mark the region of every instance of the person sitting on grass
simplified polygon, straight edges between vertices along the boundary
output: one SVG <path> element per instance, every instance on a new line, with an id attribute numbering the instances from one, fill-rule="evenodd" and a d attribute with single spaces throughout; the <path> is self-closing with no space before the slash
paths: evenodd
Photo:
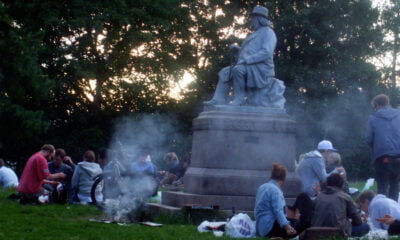
<path id="1" fill-rule="evenodd" d="M 362 192 L 359 196 L 357 200 L 361 210 L 368 214 L 373 224 L 376 229 L 387 230 L 389 235 L 396 235 L 400 234 L 400 204 L 392 199 L 385 196 L 381 194 L 375 195 L 374 191 L 368 190 Z"/>
<path id="2" fill-rule="evenodd" d="M 14 171 L 10 168 L 5 166 L 5 162 L 1 157 L 0 159 L 0 186 L 4 188 L 14 188 L 14 189 L 18 187 L 18 178 Z"/>
<path id="3" fill-rule="evenodd" d="M 61 181 L 62 189 L 57 189 L 58 194 L 53 194 L 54 200 L 56 202 L 62 204 L 66 202 L 72 203 L 74 194 L 71 183 L 72 176 L 75 168 L 75 165 L 70 157 L 66 155 L 65 149 L 58 148 L 56 149 L 54 159 L 48 164 L 50 173 L 54 174 L 55 173 L 59 173 L 61 172 L 66 174 L 66 178 Z M 50 188 L 53 188 L 53 193 L 57 188 L 50 186 Z"/>
<path id="4" fill-rule="evenodd" d="M 150 155 L 146 149 L 144 149 L 139 152 L 138 156 L 138 160 L 132 163 L 130 167 L 130 172 L 134 177 L 133 181 L 140 182 L 144 185 L 147 186 L 141 190 L 142 194 L 145 198 L 157 195 L 158 187 L 159 183 L 157 179 L 157 167 L 152 163 Z"/>
<path id="5" fill-rule="evenodd" d="M 49 184 L 53 186 L 57 186 L 60 182 L 58 182 L 66 177 L 65 173 L 60 173 L 50 174 L 47 161 L 53 157 L 55 150 L 54 145 L 46 144 L 42 146 L 40 151 L 32 155 L 28 160 L 25 166 L 21 176 L 20 182 L 17 189 L 19 193 L 20 197 L 20 204 L 34 203 L 38 203 L 38 196 L 48 193 L 43 187 L 43 184 Z"/>
<path id="6" fill-rule="evenodd" d="M 76 167 L 72 177 L 72 187 L 77 194 L 78 199 L 80 203 L 85 204 L 92 202 L 91 195 L 91 189 L 94 182 L 94 177 L 102 173 L 102 169 L 101 169 L 99 164 L 95 162 L 95 152 L 89 150 L 84 153 L 82 162 L 78 163 L 77 167 Z M 102 193 L 102 188 L 100 184 L 96 190 L 96 199 L 101 202 L 103 198 Z"/>
<path id="7" fill-rule="evenodd" d="M 363 223 L 360 215 L 350 195 L 346 194 L 343 190 L 344 180 L 340 174 L 334 173 L 327 177 L 326 186 L 315 200 L 314 207 L 314 212 L 312 217 L 311 226 L 314 227 L 336 227 L 341 229 L 345 232 L 347 236 L 356 237 L 360 237 L 369 232 L 369 224 Z"/>
<path id="8" fill-rule="evenodd" d="M 164 156 L 164 160 L 168 167 L 168 171 L 159 171 L 159 175 L 161 175 L 160 185 L 171 184 L 181 178 L 184 174 L 186 170 L 186 166 L 180 162 L 175 152 L 169 152 Z"/>
<path id="9" fill-rule="evenodd" d="M 273 163 L 270 180 L 259 187 L 256 193 L 256 198 L 254 212 L 256 223 L 256 232 L 258 236 L 271 238 L 272 237 L 281 237 L 285 238 L 294 237 L 296 234 L 296 230 L 291 225 L 285 214 L 285 200 L 281 188 L 284 184 L 286 179 L 287 171 L 285 167 L 276 163 Z"/>

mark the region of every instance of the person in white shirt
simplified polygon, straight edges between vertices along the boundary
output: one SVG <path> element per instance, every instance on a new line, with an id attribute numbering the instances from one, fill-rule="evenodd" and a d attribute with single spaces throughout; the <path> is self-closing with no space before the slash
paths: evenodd
<path id="1" fill-rule="evenodd" d="M 357 201 L 359 205 L 361 210 L 368 214 L 373 224 L 376 229 L 388 230 L 389 235 L 395 235 L 400 234 L 400 204 L 397 202 L 381 194 L 375 195 L 374 191 L 367 190 L 360 194 Z"/>
<path id="2" fill-rule="evenodd" d="M 14 171 L 10 168 L 6 167 L 5 164 L 4 160 L 0 158 L 0 186 L 4 187 L 5 188 L 14 188 L 18 187 L 19 181 L 18 183 L 18 178 Z"/>

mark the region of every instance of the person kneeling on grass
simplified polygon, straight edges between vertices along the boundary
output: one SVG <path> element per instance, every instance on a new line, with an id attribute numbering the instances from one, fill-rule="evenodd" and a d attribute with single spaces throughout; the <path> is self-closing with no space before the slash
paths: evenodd
<path id="1" fill-rule="evenodd" d="M 350 195 L 346 194 L 343 190 L 344 180 L 340 174 L 335 173 L 328 176 L 326 183 L 326 188 L 316 197 L 314 208 L 314 213 L 312 217 L 311 226 L 314 227 L 336 227 L 341 229 L 345 232 L 347 236 L 356 237 L 362 236 L 369 232 L 369 224 L 363 223 L 360 215 Z"/>
<path id="2" fill-rule="evenodd" d="M 260 186 L 257 190 L 254 213 L 256 221 L 256 234 L 263 237 L 281 237 L 286 238 L 293 237 L 296 235 L 296 231 L 291 225 L 284 212 L 285 206 L 285 200 L 281 188 L 285 182 L 287 173 L 286 167 L 273 162 L 273 167 L 271 173 L 270 181 Z"/>

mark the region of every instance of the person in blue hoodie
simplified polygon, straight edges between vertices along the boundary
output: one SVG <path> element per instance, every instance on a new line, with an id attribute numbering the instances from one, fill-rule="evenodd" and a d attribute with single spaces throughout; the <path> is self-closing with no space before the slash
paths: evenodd
<path id="1" fill-rule="evenodd" d="M 377 188 L 378 194 L 383 194 L 396 201 L 398 200 L 399 192 L 400 159 L 400 111 L 391 107 L 389 97 L 384 94 L 379 94 L 373 98 L 371 104 L 375 111 L 374 113 L 369 116 L 367 128 L 366 139 L 372 150 L 372 160 L 375 165 Z"/>

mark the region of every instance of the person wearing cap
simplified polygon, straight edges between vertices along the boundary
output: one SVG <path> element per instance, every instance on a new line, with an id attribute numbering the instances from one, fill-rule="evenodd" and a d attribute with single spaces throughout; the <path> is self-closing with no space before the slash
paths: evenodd
<path id="1" fill-rule="evenodd" d="M 333 146 L 331 142 L 327 140 L 323 140 L 318 143 L 317 150 L 311 151 L 305 154 L 304 157 L 297 167 L 296 172 L 299 176 L 302 183 L 302 188 L 303 192 L 307 194 L 312 199 L 316 197 L 320 190 L 320 184 L 325 182 L 328 175 L 334 173 L 339 173 L 345 170 L 341 167 L 335 168 L 332 172 L 328 174 L 326 171 L 326 167 L 325 162 L 329 157 L 331 153 L 337 151 Z"/>
<path id="2" fill-rule="evenodd" d="M 213 98 L 203 103 L 206 105 L 212 105 L 225 104 L 228 102 L 229 92 L 232 85 L 234 94 L 233 105 L 244 105 L 247 94 L 247 104 L 257 106 L 266 106 L 283 108 L 285 100 L 283 96 L 284 88 L 283 82 L 274 78 L 275 74 L 273 56 L 277 41 L 276 35 L 271 28 L 268 18 L 268 9 L 262 6 L 256 6 L 250 14 L 251 25 L 254 32 L 249 35 L 244 41 L 241 47 L 234 45 L 230 45 L 231 54 L 236 52 L 235 58 L 236 62 L 230 66 L 224 68 L 218 73 L 219 79 Z M 267 89 L 268 92 L 262 91 Z"/>
<path id="3" fill-rule="evenodd" d="M 375 166 L 376 179 L 377 183 L 377 190 L 378 194 L 383 194 L 396 201 L 398 200 L 399 194 L 400 156 L 400 111 L 391 107 L 389 97 L 384 94 L 379 94 L 373 98 L 371 104 L 375 111 L 374 113 L 369 116 L 366 135 L 366 140 L 372 151 L 372 160 Z"/>

